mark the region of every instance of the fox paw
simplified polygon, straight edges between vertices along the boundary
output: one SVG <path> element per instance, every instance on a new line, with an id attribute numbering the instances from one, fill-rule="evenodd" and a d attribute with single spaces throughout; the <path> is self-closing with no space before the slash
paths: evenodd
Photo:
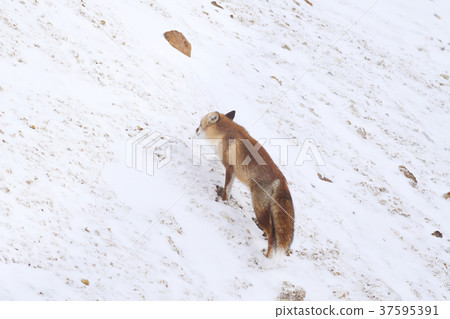
<path id="1" fill-rule="evenodd" d="M 222 197 L 223 196 L 224 188 L 218 185 L 216 185 L 216 192 L 218 196 L 218 197 Z"/>
<path id="2" fill-rule="evenodd" d="M 222 199 L 223 201 L 223 198 L 224 188 L 220 186 L 216 185 L 216 189 L 217 197 L 215 199 L 216 202 L 218 202 Z"/>
<path id="3" fill-rule="evenodd" d="M 261 226 L 257 219 L 254 217 L 252 217 L 252 219 L 258 228 L 263 231 L 263 235 L 267 240 L 267 235 L 264 230 Z"/>
<path id="4" fill-rule="evenodd" d="M 232 199 L 232 196 L 230 195 L 224 196 L 224 188 L 220 186 L 216 185 L 216 192 L 218 196 L 216 198 L 216 202 L 217 202 L 221 199 L 223 201 L 227 201 L 228 199 Z"/>
<path id="5" fill-rule="evenodd" d="M 262 249 L 261 251 L 264 255 L 264 256 L 268 258 L 272 258 L 273 256 L 273 251 L 272 249 L 269 253 L 266 248 Z"/>

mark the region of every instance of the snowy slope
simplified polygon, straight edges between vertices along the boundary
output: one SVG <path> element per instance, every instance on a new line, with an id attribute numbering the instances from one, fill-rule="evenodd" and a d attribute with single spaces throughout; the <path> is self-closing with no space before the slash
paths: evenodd
<path id="1" fill-rule="evenodd" d="M 306 291 L 306 300 L 450 300 L 450 201 L 442 196 L 449 191 L 450 146 L 448 136 L 450 89 L 450 4 L 446 0 L 388 1 L 315 0 L 312 7 L 304 1 L 220 1 L 221 9 L 206 1 L 19 1 L 11 0 L 1 4 L 0 18 L 0 300 L 276 300 L 285 281 Z M 300 144 L 312 137 L 327 165 L 318 167 L 310 161 L 301 166 L 293 165 L 299 148 L 291 148 L 288 166 L 280 166 L 290 185 L 296 211 L 296 231 L 291 257 L 268 260 L 260 252 L 267 244 L 254 222 L 249 190 L 235 182 L 231 203 L 216 202 L 215 186 L 224 183 L 224 172 L 220 163 L 203 161 L 201 167 L 192 164 L 192 138 L 201 116 L 212 110 L 237 111 L 235 120 L 257 138 L 297 138 Z M 170 139 L 171 161 L 152 177 L 126 166 L 126 141 L 139 132 L 138 127 L 160 132 Z M 180 30 L 192 44 L 191 59 L 171 47 L 163 37 L 164 31 Z M 402 164 L 418 179 L 414 187 L 399 169 Z M 264 145 L 275 160 L 279 160 L 278 147 Z M 318 179 L 318 173 L 332 180 L 332 184 Z M 444 238 L 430 235 L 438 229 Z M 89 287 L 81 283 L 82 278 L 90 281 Z"/>

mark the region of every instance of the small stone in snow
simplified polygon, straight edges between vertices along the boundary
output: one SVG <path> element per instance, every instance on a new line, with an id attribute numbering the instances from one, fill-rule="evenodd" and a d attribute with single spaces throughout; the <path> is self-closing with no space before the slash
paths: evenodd
<path id="1" fill-rule="evenodd" d="M 165 39 L 170 43 L 170 45 L 182 53 L 189 57 L 191 57 L 191 45 L 189 42 L 181 32 L 174 30 L 166 32 L 164 34 Z"/>
<path id="2" fill-rule="evenodd" d="M 413 187 L 416 187 L 417 183 L 417 179 L 416 178 L 405 166 L 401 165 L 399 166 L 399 170 L 403 173 L 405 177 L 409 178 L 411 180 L 410 183 Z"/>
<path id="3" fill-rule="evenodd" d="M 331 180 L 328 178 L 324 176 L 323 176 L 319 173 L 317 174 L 319 179 L 321 179 L 321 180 L 326 182 L 333 183 L 332 180 Z"/>
<path id="4" fill-rule="evenodd" d="M 89 284 L 89 280 L 85 279 L 81 279 L 81 281 L 83 284 L 88 286 Z"/>
<path id="5" fill-rule="evenodd" d="M 441 232 L 437 230 L 436 231 L 432 233 L 432 235 L 438 238 L 442 238 L 443 236 Z"/>
<path id="6" fill-rule="evenodd" d="M 225 9 L 223 7 L 218 4 L 217 3 L 216 1 L 212 1 L 211 4 L 221 9 Z"/>

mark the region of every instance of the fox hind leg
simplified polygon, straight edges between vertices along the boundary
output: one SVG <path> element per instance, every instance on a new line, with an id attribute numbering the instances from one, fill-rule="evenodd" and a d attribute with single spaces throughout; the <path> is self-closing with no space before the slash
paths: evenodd
<path id="1" fill-rule="evenodd" d="M 255 211 L 257 218 L 259 224 L 264 231 L 267 236 L 268 243 L 268 247 L 266 253 L 266 257 L 270 258 L 271 257 L 272 257 L 275 244 L 275 240 L 272 223 L 272 219 L 270 217 L 270 210 L 267 206 L 267 208 L 261 211 L 259 211 L 255 210 Z"/>
<path id="2" fill-rule="evenodd" d="M 270 202 L 266 200 L 268 198 L 262 189 L 256 189 L 260 186 L 257 186 L 252 189 L 252 198 L 253 206 L 258 224 L 258 227 L 262 228 L 265 233 L 266 233 L 268 241 L 268 246 L 267 251 L 265 256 L 269 258 L 273 256 L 275 245 L 275 239 L 274 234 L 273 221 L 271 217 Z"/>

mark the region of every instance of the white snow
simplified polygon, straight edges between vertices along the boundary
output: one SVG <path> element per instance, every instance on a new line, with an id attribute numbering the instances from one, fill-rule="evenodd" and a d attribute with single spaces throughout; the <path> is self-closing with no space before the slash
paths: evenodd
<path id="1" fill-rule="evenodd" d="M 302 1 L 217 1 L 224 9 L 217 8 L 208 1 L 147 1 L 113 0 L 3 1 L 0 12 L 0 300 L 276 300 L 284 280 L 306 290 L 306 300 L 450 300 L 450 201 L 442 196 L 450 190 L 449 176 L 450 160 L 449 128 L 450 118 L 450 3 L 444 0 L 390 1 L 354 1 L 346 0 Z M 290 257 L 266 259 L 261 251 L 267 244 L 253 220 L 250 191 L 236 181 L 230 203 L 216 202 L 215 186 L 224 184 L 224 170 L 219 162 L 203 161 L 201 166 L 192 165 L 192 138 L 202 116 L 213 110 L 224 112 L 236 109 L 236 120 L 256 138 L 296 138 L 301 145 L 306 138 L 313 138 L 327 165 L 317 166 L 310 161 L 301 166 L 293 165 L 300 147 L 290 147 L 289 165 L 280 167 L 287 179 L 294 201 L 297 228 Z M 161 133 L 170 139 L 171 162 L 151 176 L 126 166 L 126 141 L 139 132 L 138 127 Z M 171 30 L 181 31 L 192 44 L 192 58 L 188 58 L 169 45 L 162 33 Z M 414 188 L 397 166 L 405 165 L 419 181 Z M 280 156 L 279 147 L 263 144 L 277 162 Z M 328 183 L 318 179 L 317 172 L 333 181 Z M 438 229 L 444 238 L 430 235 Z"/>

